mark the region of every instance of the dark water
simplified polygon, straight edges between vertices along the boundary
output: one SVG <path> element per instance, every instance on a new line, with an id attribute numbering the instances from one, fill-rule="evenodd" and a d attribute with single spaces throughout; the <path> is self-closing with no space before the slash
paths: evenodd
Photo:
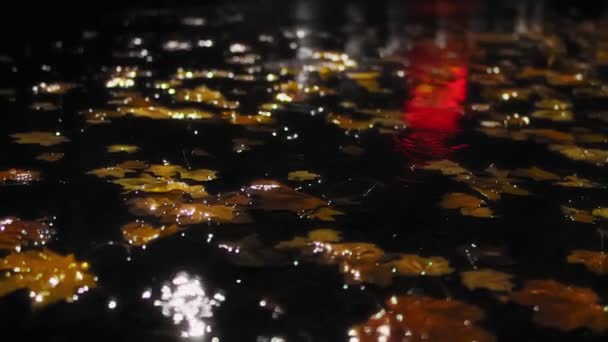
<path id="1" fill-rule="evenodd" d="M 373 4 L 328 4 L 300 1 L 287 4 L 263 2 L 258 5 L 212 6 L 187 10 L 142 10 L 109 14 L 50 39 L 31 39 L 2 58 L 2 109 L 0 171 L 15 168 L 41 171 L 42 179 L 27 185 L 7 182 L 0 187 L 0 215 L 51 223 L 55 233 L 45 248 L 89 262 L 98 285 L 72 303 L 60 302 L 34 310 L 26 288 L 0 298 L 1 330 L 29 340 L 63 341 L 100 339 L 164 341 L 187 339 L 182 333 L 201 334 L 197 322 L 211 328 L 195 341 L 344 341 L 352 327 L 363 324 L 393 296 L 427 296 L 440 301 L 449 298 L 480 307 L 485 317 L 475 324 L 502 341 L 603 340 L 608 326 L 594 332 L 584 322 L 573 327 L 535 322 L 532 306 L 518 304 L 507 291 L 470 290 L 461 283 L 461 272 L 487 268 L 513 275 L 514 292 L 523 291 L 528 280 L 550 280 L 595 291 L 599 301 L 566 308 L 558 316 L 608 303 L 606 272 L 602 275 L 565 261 L 573 249 L 601 252 L 606 219 L 596 215 L 593 224 L 574 222 L 561 212 L 564 205 L 586 210 L 607 206 L 605 159 L 593 162 L 570 159 L 548 148 L 554 144 L 576 145 L 605 151 L 608 140 L 606 70 L 598 52 L 608 51 L 608 26 L 600 20 L 576 23 L 543 5 L 523 3 L 519 6 L 467 3 L 404 4 L 396 1 Z M 158 239 L 142 247 L 127 244 L 120 227 L 139 218 L 158 226 L 163 219 L 129 212 L 128 200 L 146 196 L 145 191 L 127 193 L 108 178 L 101 179 L 86 172 L 130 160 L 218 171 L 217 180 L 185 182 L 205 186 L 210 198 L 227 193 L 249 193 L 252 202 L 237 205 L 249 221 L 185 224 L 179 233 Z M 279 250 L 273 246 L 323 227 L 338 231 L 343 241 L 374 243 L 390 260 L 401 253 L 448 259 L 453 272 L 435 276 L 399 274 L 386 285 L 372 281 L 348 281 L 338 265 L 301 252 Z M 453 160 L 477 177 L 488 177 L 488 166 L 511 171 L 536 166 L 563 177 L 574 174 L 594 184 L 590 187 L 567 187 L 515 176 L 512 181 L 530 193 L 527 197 L 502 192 L 500 200 L 486 199 L 467 183 L 423 168 L 430 162 L 445 159 Z M 159 107 L 199 109 L 214 115 L 208 119 L 154 119 L 123 114 L 102 125 L 87 121 L 89 109 L 114 110 L 117 91 L 136 91 Z M 258 179 L 273 180 L 320 199 L 343 214 L 330 221 L 306 218 L 309 209 L 273 210 L 251 190 Z M 221 92 L 229 100 L 239 102 L 238 114 L 256 114 L 266 102 L 279 106 L 255 118 L 271 122 L 240 126 L 220 114 L 230 110 L 210 103 L 183 103 L 174 92 L 202 85 Z M 162 286 L 177 290 L 180 277 L 187 283 L 193 310 L 211 309 L 176 323 L 175 311 L 161 312 Z M 446 193 L 463 192 L 483 200 L 494 218 L 462 216 L 457 209 L 443 209 L 439 204 Z M 493 121 L 506 133 L 529 129 L 552 129 L 571 134 L 574 140 L 528 136 L 523 141 L 489 136 L 478 130 L 482 121 Z M 572 121 L 557 122 L 531 117 L 541 99 L 559 99 L 571 103 Z M 70 142 L 49 147 L 16 144 L 10 134 L 43 130 L 70 138 Z M 569 84 L 516 76 L 527 66 L 575 77 Z M 68 82 L 77 86 L 62 94 L 32 91 L 40 83 Z M 118 65 L 137 74 L 120 79 L 127 88 L 109 88 Z M 321 176 L 312 181 L 288 180 L 289 171 L 306 170 Z M 107 145 L 138 145 L 135 154 L 107 152 Z M 530 117 L 529 126 L 504 125 L 514 113 Z M 503 75 L 505 79 L 495 84 L 480 84 L 475 75 Z M 42 151 L 66 154 L 55 163 L 35 159 Z M 528 99 L 503 99 L 512 89 L 533 91 Z M 519 35 L 507 40 L 479 35 L 490 32 Z M 292 80 L 302 88 L 281 90 L 279 85 Z M 368 110 L 391 112 L 378 121 Z M 490 111 L 475 111 L 473 104 L 490 104 Z M 353 120 L 357 127 L 335 124 L 336 113 L 340 122 Z M 389 341 L 419 341 L 392 334 Z M 596 89 L 593 96 L 579 95 L 582 88 Z M 42 101 L 54 104 L 50 110 L 37 110 Z M 185 310 L 189 303 L 173 303 L 173 310 Z M 227 251 L 226 245 L 240 246 L 240 254 Z M 335 51 L 333 55 L 319 56 L 320 51 Z M 216 296 L 217 306 L 204 302 Z M 468 340 L 454 332 L 453 340 Z M 12 252 L 0 249 L 0 257 Z"/>

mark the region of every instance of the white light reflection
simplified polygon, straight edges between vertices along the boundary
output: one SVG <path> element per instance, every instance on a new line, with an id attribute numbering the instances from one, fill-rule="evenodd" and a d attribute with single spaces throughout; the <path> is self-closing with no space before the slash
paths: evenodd
<path id="1" fill-rule="evenodd" d="M 155 300 L 154 305 L 160 307 L 164 316 L 172 318 L 174 324 L 180 326 L 181 332 L 181 336 L 186 338 L 195 337 L 203 337 L 210 333 L 212 329 L 211 322 L 213 315 L 213 309 L 220 306 L 225 299 L 224 295 L 217 293 L 210 296 L 206 294 L 200 279 L 185 272 L 180 272 L 171 281 L 164 284 L 161 289 L 161 299 Z"/>

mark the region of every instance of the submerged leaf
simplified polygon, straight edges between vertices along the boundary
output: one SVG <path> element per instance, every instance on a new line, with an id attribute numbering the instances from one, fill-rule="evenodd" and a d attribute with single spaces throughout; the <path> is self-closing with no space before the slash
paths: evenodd
<path id="1" fill-rule="evenodd" d="M 77 261 L 72 254 L 64 256 L 46 249 L 39 251 L 32 250 L 21 253 L 13 253 L 0 260 L 0 270 L 6 271 L 0 277 L 0 297 L 21 289 L 29 289 L 29 295 L 34 307 L 41 307 L 61 301 L 71 302 L 77 299 L 79 295 L 96 286 L 96 277 L 89 272 L 89 263 Z"/>
<path id="2" fill-rule="evenodd" d="M 423 341 L 434 342 L 450 341 L 455 342 L 492 342 L 496 340 L 494 336 L 476 325 L 484 316 L 483 312 L 477 307 L 454 300 L 442 300 L 424 296 L 394 296 L 387 301 L 386 307 L 370 317 L 368 321 L 362 324 L 352 327 L 348 334 L 351 340 L 363 342 L 381 341 L 392 342 L 410 341 L 415 342 Z"/>

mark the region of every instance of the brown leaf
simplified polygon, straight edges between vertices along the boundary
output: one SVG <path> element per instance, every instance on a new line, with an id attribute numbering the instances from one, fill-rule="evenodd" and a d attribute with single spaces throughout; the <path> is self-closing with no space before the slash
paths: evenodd
<path id="1" fill-rule="evenodd" d="M 608 330 L 608 312 L 604 311 L 604 306 L 597 303 L 599 298 L 596 293 L 590 289 L 566 285 L 552 280 L 533 280 L 527 282 L 522 290 L 511 294 L 511 299 L 521 305 L 535 307 L 533 318 L 535 322 L 543 326 L 555 328 L 564 331 L 570 331 L 580 328 L 587 328 L 597 332 L 602 332 Z"/>
<path id="2" fill-rule="evenodd" d="M 34 181 L 40 180 L 40 173 L 36 171 L 33 171 L 21 169 L 16 169 L 12 168 L 4 171 L 0 171 L 0 184 L 9 183 L 29 184 Z"/>
<path id="3" fill-rule="evenodd" d="M 19 252 L 24 246 L 34 246 L 45 245 L 47 241 L 51 238 L 52 232 L 50 228 L 46 224 L 35 221 L 26 221 L 13 217 L 0 218 L 0 250 L 13 250 Z"/>
<path id="4" fill-rule="evenodd" d="M 461 272 L 462 283 L 470 290 L 481 289 L 486 289 L 499 292 L 511 292 L 514 286 L 512 282 L 513 275 L 489 269 Z"/>
<path id="5" fill-rule="evenodd" d="M 567 262 L 574 264 L 583 264 L 590 271 L 598 275 L 604 275 L 608 274 L 608 255 L 604 252 L 585 250 L 573 250 L 567 257 Z"/>
<path id="6" fill-rule="evenodd" d="M 466 304 L 456 300 L 442 300 L 424 296 L 411 296 L 394 296 L 387 301 L 386 307 L 370 317 L 368 321 L 362 324 L 352 327 L 348 334 L 351 339 L 361 342 L 375 341 L 398 342 L 404 341 L 419 342 L 442 342 L 446 341 L 459 342 L 490 342 L 495 341 L 495 336 L 475 325 L 479 321 L 483 319 L 484 314 L 478 307 Z"/>

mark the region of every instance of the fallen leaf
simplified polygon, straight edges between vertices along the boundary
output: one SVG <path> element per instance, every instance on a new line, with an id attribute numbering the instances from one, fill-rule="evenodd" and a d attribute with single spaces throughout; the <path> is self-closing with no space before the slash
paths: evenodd
<path id="1" fill-rule="evenodd" d="M 470 290 L 481 289 L 485 289 L 498 292 L 511 292 L 514 286 L 512 280 L 513 276 L 509 274 L 489 269 L 462 272 L 461 277 L 463 284 Z"/>
<path id="2" fill-rule="evenodd" d="M 604 310 L 604 306 L 597 303 L 599 299 L 596 293 L 592 289 L 565 285 L 553 280 L 534 280 L 526 282 L 523 289 L 511 294 L 511 299 L 521 305 L 535 307 L 533 320 L 540 325 L 566 331 L 571 331 L 580 328 L 588 328 L 595 332 L 602 332 L 608 330 L 608 312 Z"/>
<path id="3" fill-rule="evenodd" d="M 574 117 L 573 113 L 569 110 L 554 110 L 540 109 L 542 110 L 537 110 L 533 112 L 531 116 L 538 119 L 544 119 L 556 122 L 568 122 L 573 121 Z"/>
<path id="4" fill-rule="evenodd" d="M 575 208 L 566 206 L 561 206 L 562 211 L 566 216 L 568 218 L 573 221 L 583 223 L 589 223 L 589 224 L 594 222 L 594 218 L 590 211 Z"/>
<path id="5" fill-rule="evenodd" d="M 0 218 L 0 250 L 13 250 L 19 252 L 21 251 L 23 247 L 45 245 L 52 236 L 52 230 L 44 223 L 36 221 L 26 221 L 13 217 L 7 217 L 3 218 Z"/>
<path id="6" fill-rule="evenodd" d="M 96 287 L 96 277 L 89 272 L 89 263 L 77 261 L 72 254 L 64 256 L 53 252 L 47 249 L 41 251 L 31 250 L 20 253 L 12 253 L 0 260 L 0 270 L 6 271 L 0 276 L 0 297 L 21 289 L 29 289 L 29 296 L 34 307 L 39 308 L 61 301 L 73 302 L 82 294 L 92 288 Z"/>
<path id="7" fill-rule="evenodd" d="M 494 342 L 495 337 L 475 324 L 484 318 L 484 314 L 478 307 L 455 300 L 442 300 L 424 296 L 407 296 L 394 296 L 389 299 L 384 308 L 371 316 L 367 322 L 354 326 L 349 330 L 348 335 L 351 341 L 367 342 L 378 341 L 394 342 L 407 341 L 417 342 L 421 341 L 436 342 L 450 341 L 455 342 Z"/>
<path id="8" fill-rule="evenodd" d="M 34 181 L 40 180 L 40 173 L 36 171 L 33 171 L 21 169 L 16 169 L 12 168 L 14 169 L 9 169 L 4 171 L 0 171 L 0 183 L 4 184 L 9 183 L 28 184 Z"/>
<path id="9" fill-rule="evenodd" d="M 140 149 L 138 146 L 132 145 L 111 145 L 107 146 L 107 151 L 111 153 L 119 153 L 123 152 L 129 154 L 135 153 L 136 152 Z"/>
<path id="10" fill-rule="evenodd" d="M 56 152 L 45 152 L 40 154 L 35 158 L 38 160 L 48 162 L 56 162 L 64 158 L 64 153 Z"/>
<path id="11" fill-rule="evenodd" d="M 535 166 L 524 169 L 516 169 L 513 173 L 514 176 L 521 177 L 530 178 L 536 181 L 542 181 L 559 180 L 560 176 L 554 173 L 547 171 Z"/>
<path id="12" fill-rule="evenodd" d="M 252 183 L 245 191 L 252 199 L 252 207 L 263 210 L 272 211 L 289 211 L 298 213 L 327 206 L 327 202 L 311 195 L 291 189 L 291 188 L 278 182 L 270 180 L 259 180 Z"/>
<path id="13" fill-rule="evenodd" d="M 176 225 L 174 225 L 155 227 L 142 221 L 134 221 L 125 225 L 121 228 L 125 241 L 134 246 L 144 246 L 157 239 L 176 234 L 181 229 Z"/>
<path id="14" fill-rule="evenodd" d="M 465 175 L 470 174 L 470 172 L 462 167 L 457 163 L 453 162 L 449 160 L 439 160 L 436 161 L 429 162 L 421 168 L 425 170 L 440 171 L 444 175 L 448 176 Z"/>
<path id="15" fill-rule="evenodd" d="M 451 273 L 453 270 L 449 265 L 449 261 L 442 257 L 423 257 L 413 254 L 400 254 L 399 258 L 391 263 L 391 264 L 399 275 L 410 276 L 438 276 Z"/>
<path id="16" fill-rule="evenodd" d="M 328 222 L 333 222 L 336 220 L 334 216 L 343 215 L 346 213 L 336 210 L 335 210 L 329 207 L 323 207 L 306 214 L 306 218 L 311 219 L 315 219 Z"/>
<path id="17" fill-rule="evenodd" d="M 574 145 L 550 145 L 549 148 L 550 150 L 555 151 L 561 154 L 567 158 L 577 161 L 581 161 L 592 164 L 604 164 L 608 162 L 608 150 L 585 148 Z"/>
<path id="18" fill-rule="evenodd" d="M 35 131 L 31 131 L 33 132 L 11 134 L 10 136 L 15 139 L 15 143 L 20 144 L 35 144 L 46 147 L 60 144 L 65 143 L 70 141 L 68 138 L 57 133 L 51 132 Z"/>
<path id="19" fill-rule="evenodd" d="M 222 109 L 235 109 L 239 107 L 239 101 L 228 101 L 221 92 L 214 90 L 203 85 L 193 89 L 178 89 L 173 96 L 174 99 L 179 102 L 189 102 L 202 103 Z"/>
<path id="20" fill-rule="evenodd" d="M 293 171 L 288 173 L 288 180 L 295 181 L 304 181 L 313 180 L 320 177 L 320 175 L 315 173 L 312 173 L 308 171 L 304 170 L 299 170 L 297 171 Z"/>
<path id="21" fill-rule="evenodd" d="M 591 214 L 596 217 L 601 217 L 607 219 L 608 219 L 608 208 L 597 208 L 593 209 Z"/>
<path id="22" fill-rule="evenodd" d="M 608 274 L 608 255 L 604 252 L 585 250 L 573 250 L 567 257 L 567 262 L 573 264 L 583 264 L 590 271 L 598 275 L 604 275 Z"/>
<path id="23" fill-rule="evenodd" d="M 556 183 L 558 185 L 566 187 L 588 188 L 593 188 L 594 184 L 589 180 L 581 177 L 579 177 L 576 174 L 572 175 L 566 176 L 564 180 Z"/>
<path id="24" fill-rule="evenodd" d="M 225 111 L 227 112 L 222 112 L 221 117 L 224 120 L 234 125 L 242 126 L 257 125 L 262 125 L 272 123 L 273 120 L 271 116 L 259 114 L 251 114 L 249 115 L 245 114 L 241 114 L 235 111 Z"/>

